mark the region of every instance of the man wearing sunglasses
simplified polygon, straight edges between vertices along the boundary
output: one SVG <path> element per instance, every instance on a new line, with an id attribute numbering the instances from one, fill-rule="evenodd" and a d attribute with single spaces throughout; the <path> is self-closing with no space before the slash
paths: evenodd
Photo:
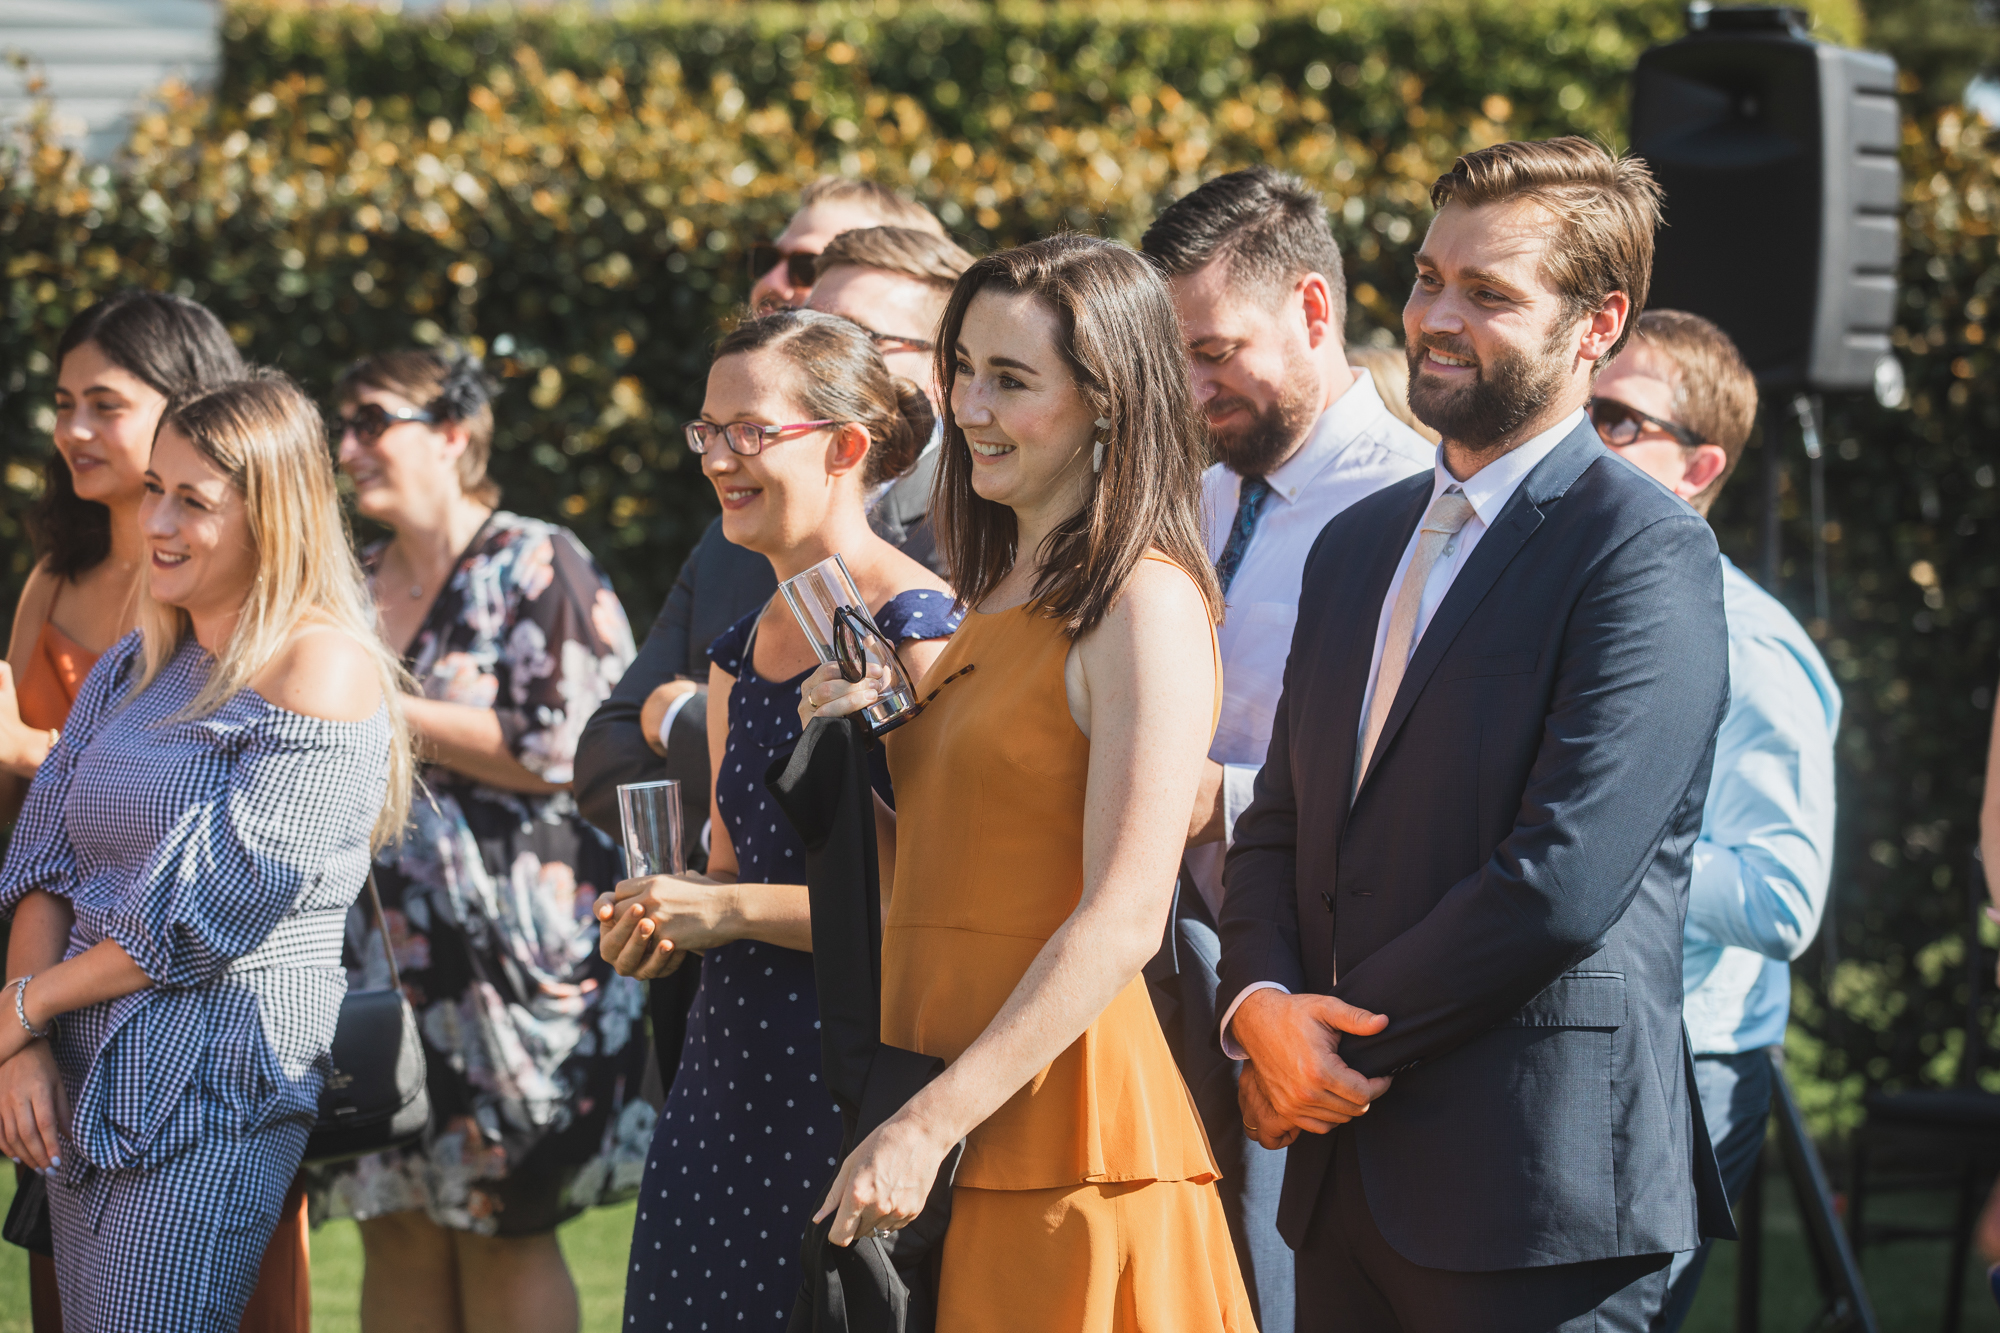
<path id="1" fill-rule="evenodd" d="M 924 388 L 936 412 L 942 409 L 935 374 L 934 337 L 957 278 L 972 262 L 972 256 L 946 238 L 910 228 L 876 227 L 846 232 L 831 241 L 816 262 L 816 280 L 806 304 L 812 309 L 846 318 L 868 331 L 890 372 Z M 877 534 L 943 575 L 947 574 L 926 516 L 939 455 L 940 427 L 907 473 L 886 483 L 870 500 L 869 521 Z"/>
<path id="2" fill-rule="evenodd" d="M 1683 950 L 1684 1013 L 1694 1052 L 1697 1090 L 1730 1203 L 1735 1206 L 1752 1176 L 1764 1138 L 1772 1090 L 1772 1068 L 1766 1049 L 1783 1043 L 1789 1008 L 1789 963 L 1807 948 L 1817 931 L 1827 892 L 1835 811 L 1833 747 L 1841 706 L 1839 688 L 1806 631 L 1783 606 L 1723 557 L 1723 588 L 1728 630 L 1730 704 L 1717 737 L 1713 772 L 1694 855 Z M 1596 379 L 1589 412 L 1604 443 L 1706 516 L 1740 457 L 1756 416 L 1757 385 L 1730 338 L 1709 321 L 1683 311 L 1645 311 L 1627 350 Z M 1706 1245 L 1676 1255 L 1662 1330 L 1677 1330 L 1692 1305 L 1708 1251 Z"/>
<path id="3" fill-rule="evenodd" d="M 752 282 L 748 303 L 754 314 L 803 305 L 815 279 L 815 261 L 832 239 L 845 231 L 886 225 L 944 235 L 944 227 L 928 209 L 870 180 L 829 176 L 815 181 L 803 191 L 799 208 L 778 238 L 771 244 L 752 247 L 748 266 Z"/>

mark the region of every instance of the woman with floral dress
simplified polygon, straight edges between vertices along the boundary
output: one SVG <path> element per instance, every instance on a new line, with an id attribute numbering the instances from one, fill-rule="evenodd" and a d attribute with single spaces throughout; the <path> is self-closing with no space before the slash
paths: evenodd
<path id="1" fill-rule="evenodd" d="M 319 1172 L 319 1213 L 357 1217 L 364 1243 L 363 1328 L 560 1332 L 578 1327 L 577 1295 L 553 1232 L 558 1223 L 634 1183 L 652 1111 L 638 1096 L 644 1066 L 643 989 L 597 959 L 590 904 L 620 878 L 615 849 L 579 816 L 568 788 L 577 735 L 634 654 L 628 623 L 603 573 L 568 530 L 496 509 L 497 490 L 484 474 L 493 416 L 476 362 L 421 351 L 386 354 L 357 363 L 341 382 L 340 464 L 355 486 L 357 509 L 396 533 L 363 553 L 387 643 L 402 652 L 420 693 L 404 704 L 427 761 L 409 832 L 376 863 L 386 928 L 429 1056 L 433 1127 L 423 1144 Z M 352 950 L 368 984 L 387 984 L 381 952 L 357 913 Z"/>
<path id="2" fill-rule="evenodd" d="M 622 1327 L 630 1333 L 730 1328 L 783 1329 L 798 1290 L 800 1241 L 834 1167 L 843 1126 L 819 1075 L 820 1049 L 802 843 L 763 787 L 764 774 L 797 744 L 799 688 L 817 659 L 781 598 L 724 631 L 710 648 L 709 729 L 713 773 L 708 874 L 630 880 L 599 902 L 603 952 L 627 976 L 662 976 L 690 950 L 705 951 L 680 1067 L 653 1135 L 635 1223 Z M 839 553 L 880 628 L 917 682 L 958 623 L 951 593 L 930 571 L 871 532 L 864 511 L 865 496 L 909 467 L 933 426 L 929 403 L 917 386 L 890 378 L 867 331 L 836 316 L 798 309 L 747 322 L 721 341 L 700 418 L 687 435 L 721 501 L 725 536 L 768 557 L 781 580 Z"/>

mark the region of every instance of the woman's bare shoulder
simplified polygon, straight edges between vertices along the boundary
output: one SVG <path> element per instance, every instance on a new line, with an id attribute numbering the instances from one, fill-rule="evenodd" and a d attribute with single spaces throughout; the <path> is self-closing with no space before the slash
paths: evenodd
<path id="1" fill-rule="evenodd" d="M 347 722 L 367 720 L 382 706 L 383 696 L 377 662 L 374 652 L 347 632 L 333 626 L 307 624 L 296 630 L 270 663 L 251 685 L 265 700 L 286 710 L 325 720 Z"/>
<path id="2" fill-rule="evenodd" d="M 1148 557 L 1139 561 L 1106 615 L 1106 621 L 1122 620 L 1140 630 L 1153 626 L 1183 628 L 1186 621 L 1199 627 L 1208 625 L 1207 606 L 1199 586 L 1193 576 L 1169 559 Z"/>

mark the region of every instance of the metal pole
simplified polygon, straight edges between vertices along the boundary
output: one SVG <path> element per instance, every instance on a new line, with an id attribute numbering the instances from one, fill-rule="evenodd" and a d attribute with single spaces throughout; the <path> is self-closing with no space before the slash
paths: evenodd
<path id="1" fill-rule="evenodd" d="M 1810 470 L 1810 508 L 1811 512 L 1814 613 L 1823 630 L 1830 622 L 1830 602 L 1827 568 L 1824 456 L 1821 431 L 1823 401 L 1820 395 L 1799 394 L 1793 398 L 1793 409 L 1799 423 Z"/>

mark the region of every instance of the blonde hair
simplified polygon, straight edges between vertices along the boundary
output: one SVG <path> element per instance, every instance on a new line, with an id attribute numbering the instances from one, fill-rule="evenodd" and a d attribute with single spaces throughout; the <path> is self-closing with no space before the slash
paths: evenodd
<path id="1" fill-rule="evenodd" d="M 846 204 L 871 213 L 885 225 L 922 231 L 941 236 L 945 235 L 943 224 L 928 208 L 872 180 L 842 176 L 823 176 L 809 183 L 801 193 L 799 211 L 821 204 Z"/>
<path id="2" fill-rule="evenodd" d="M 386 797 L 372 837 L 376 849 L 396 840 L 407 821 L 415 774 L 412 736 L 400 704 L 408 674 L 378 636 L 373 608 L 338 497 L 321 415 L 307 394 L 280 372 L 260 369 L 244 380 L 183 395 L 170 403 L 160 423 L 184 435 L 202 458 L 223 473 L 244 501 L 251 540 L 257 553 L 257 574 L 231 637 L 222 647 L 206 685 L 179 718 L 205 717 L 247 687 L 274 659 L 306 617 L 320 618 L 361 645 L 373 659 L 390 718 L 391 734 Z M 186 611 L 154 600 L 149 589 L 141 594 L 142 672 L 133 694 L 151 684 L 193 630 Z"/>
<path id="3" fill-rule="evenodd" d="M 1408 358 L 1402 350 L 1388 347 L 1354 346 L 1345 349 L 1345 358 L 1351 367 L 1363 370 L 1368 374 L 1388 411 L 1431 443 L 1436 444 L 1440 439 L 1440 433 L 1417 418 L 1408 401 L 1409 369 Z"/>

